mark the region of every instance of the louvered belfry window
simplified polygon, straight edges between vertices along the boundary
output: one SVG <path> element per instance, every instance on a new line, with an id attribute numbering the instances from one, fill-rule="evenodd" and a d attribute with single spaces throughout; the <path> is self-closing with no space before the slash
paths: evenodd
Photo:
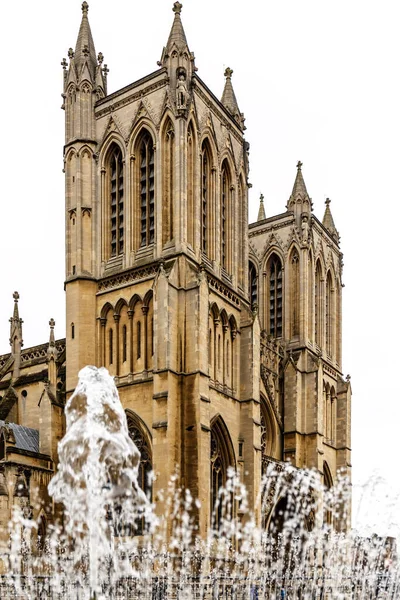
<path id="1" fill-rule="evenodd" d="M 140 242 L 140 247 L 144 247 L 154 243 L 155 221 L 155 199 L 154 158 L 154 152 L 153 141 L 149 133 L 145 132 L 140 145 L 140 209 L 141 219 Z"/>
<path id="2" fill-rule="evenodd" d="M 202 221 L 201 226 L 202 252 L 207 255 L 207 210 L 209 178 L 209 174 L 208 159 L 206 150 L 204 148 L 202 156 Z"/>
<path id="3" fill-rule="evenodd" d="M 110 163 L 110 171 L 111 179 L 110 183 L 111 235 L 111 258 L 123 253 L 124 249 L 124 181 L 123 168 L 122 153 L 119 147 L 115 147 L 112 153 Z"/>
<path id="4" fill-rule="evenodd" d="M 272 336 L 277 338 L 282 337 L 282 267 L 281 262 L 277 256 L 274 255 L 271 257 L 270 264 L 269 292 L 270 310 L 269 312 L 270 316 L 270 333 Z"/>

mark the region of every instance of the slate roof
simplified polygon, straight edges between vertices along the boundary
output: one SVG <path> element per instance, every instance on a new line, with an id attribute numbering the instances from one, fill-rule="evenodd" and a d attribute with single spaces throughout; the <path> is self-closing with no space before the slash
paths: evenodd
<path id="1" fill-rule="evenodd" d="M 33 429 L 13 423 L 5 423 L 5 421 L 0 420 L 0 428 L 5 425 L 6 425 L 12 429 L 16 442 L 15 447 L 22 450 L 26 450 L 32 452 L 39 453 L 39 431 L 34 429 Z"/>

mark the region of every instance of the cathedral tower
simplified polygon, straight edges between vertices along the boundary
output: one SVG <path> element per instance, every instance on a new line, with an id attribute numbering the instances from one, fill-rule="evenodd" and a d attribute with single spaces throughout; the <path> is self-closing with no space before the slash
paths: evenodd
<path id="1" fill-rule="evenodd" d="M 163 487 L 178 467 L 182 484 L 201 500 L 200 529 L 204 532 L 210 521 L 210 498 L 214 498 L 220 483 L 226 479 L 228 466 L 239 468 L 246 456 L 246 479 L 259 481 L 258 431 L 252 426 L 257 407 L 259 358 L 253 329 L 259 327 L 250 309 L 247 287 L 247 146 L 243 137 L 244 122 L 232 86 L 232 71 L 227 68 L 224 93 L 220 102 L 197 75 L 194 54 L 190 51 L 181 20 L 181 4 L 175 1 L 173 25 L 157 71 L 108 96 L 101 53 L 97 58 L 88 19 L 88 4 L 82 3 L 82 19 L 75 51 L 69 51 L 69 64 L 63 60 L 66 121 L 65 167 L 66 191 L 67 395 L 73 391 L 79 369 L 89 363 L 105 366 L 114 375 L 135 436 L 147 450 L 142 479 L 152 466 L 156 474 L 153 496 Z M 210 447 L 214 454 L 210 468 Z"/>

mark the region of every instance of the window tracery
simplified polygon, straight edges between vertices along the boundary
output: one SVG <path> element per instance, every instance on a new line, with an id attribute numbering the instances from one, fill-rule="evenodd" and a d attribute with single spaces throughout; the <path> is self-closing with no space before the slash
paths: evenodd
<path id="1" fill-rule="evenodd" d="M 268 273 L 269 279 L 269 333 L 274 337 L 278 338 L 282 337 L 283 318 L 283 295 L 282 272 L 282 262 L 276 254 L 272 254 L 269 263 Z"/>
<path id="2" fill-rule="evenodd" d="M 110 217 L 110 241 L 111 249 L 110 254 L 112 258 L 123 253 L 124 249 L 124 180 L 122 154 L 121 150 L 116 144 L 112 149 L 109 161 L 109 172 L 110 176 L 109 187 Z"/>
<path id="3" fill-rule="evenodd" d="M 155 161 L 153 141 L 149 132 L 145 131 L 140 141 L 139 154 L 140 159 L 139 172 L 140 220 L 140 247 L 145 247 L 154 243 L 155 235 Z"/>

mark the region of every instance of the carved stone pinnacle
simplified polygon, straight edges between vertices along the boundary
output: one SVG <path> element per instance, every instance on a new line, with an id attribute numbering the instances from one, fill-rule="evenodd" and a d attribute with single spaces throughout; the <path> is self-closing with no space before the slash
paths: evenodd
<path id="1" fill-rule="evenodd" d="M 87 2 L 85 0 L 82 4 L 82 12 L 83 14 L 87 14 L 89 9 L 89 6 Z"/>
<path id="2" fill-rule="evenodd" d="M 175 2 L 172 9 L 175 14 L 180 14 L 182 9 L 182 5 L 179 1 Z"/>
<path id="3" fill-rule="evenodd" d="M 224 76 L 228 79 L 232 78 L 233 70 L 228 67 L 225 69 Z"/>

